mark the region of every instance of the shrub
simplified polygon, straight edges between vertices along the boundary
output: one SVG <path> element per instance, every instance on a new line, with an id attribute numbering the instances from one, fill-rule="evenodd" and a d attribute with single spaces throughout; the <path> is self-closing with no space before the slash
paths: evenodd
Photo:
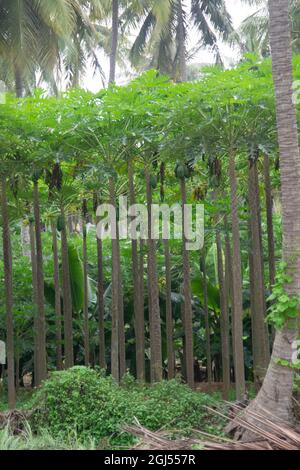
<path id="1" fill-rule="evenodd" d="M 205 409 L 204 405 L 214 406 L 216 402 L 212 397 L 193 391 L 175 381 L 161 383 L 152 387 L 140 386 L 128 376 L 120 387 L 110 378 L 106 378 L 94 370 L 82 367 L 75 367 L 67 371 L 61 372 L 54 372 L 49 380 L 45 382 L 33 399 L 34 411 L 32 421 L 34 429 L 42 428 L 50 430 L 52 434 L 64 437 L 73 433 L 84 441 L 92 439 L 97 442 L 108 441 L 113 446 L 123 446 L 130 445 L 134 442 L 132 437 L 122 432 L 122 427 L 133 422 L 135 418 L 144 426 L 152 430 L 157 430 L 161 428 L 179 430 L 184 434 L 189 433 L 193 427 L 209 432 L 220 433 L 220 423 Z"/>

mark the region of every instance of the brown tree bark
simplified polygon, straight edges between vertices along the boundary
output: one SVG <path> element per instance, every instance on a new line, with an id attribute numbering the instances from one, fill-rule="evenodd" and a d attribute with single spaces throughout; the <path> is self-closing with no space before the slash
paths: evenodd
<path id="1" fill-rule="evenodd" d="M 103 249 L 102 240 L 97 237 L 97 265 L 98 269 L 97 282 L 98 289 L 97 293 L 98 297 L 99 321 L 99 364 L 101 369 L 106 369 L 107 365 L 106 366 L 105 343 L 105 325 L 104 320 L 105 316 L 104 299 L 104 285 L 103 262 Z"/>
<path id="2" fill-rule="evenodd" d="M 110 64 L 110 68 L 109 83 L 111 83 L 115 82 L 116 74 L 116 66 L 117 52 L 118 44 L 119 22 L 119 0 L 112 0 L 112 32 L 111 45 Z"/>
<path id="3" fill-rule="evenodd" d="M 244 360 L 243 337 L 243 311 L 242 288 L 241 256 L 240 247 L 239 219 L 238 212 L 238 203 L 237 178 L 235 164 L 235 151 L 232 149 L 229 156 L 229 172 L 231 196 L 232 239 L 233 251 L 232 263 L 233 283 L 233 296 L 232 300 L 234 312 L 233 324 L 234 352 L 235 377 L 236 387 L 236 396 L 237 400 L 243 400 L 245 393 L 245 377 Z"/>
<path id="4" fill-rule="evenodd" d="M 183 240 L 183 284 L 184 306 L 185 341 L 186 359 L 186 366 L 187 382 L 190 387 L 194 389 L 194 362 L 193 339 L 193 323 L 192 302 L 191 287 L 190 272 L 189 253 L 186 247 L 187 238 L 185 233 L 186 219 L 184 207 L 187 203 L 187 199 L 185 178 L 181 178 L 180 181 L 181 196 L 182 200 Z"/>
<path id="5" fill-rule="evenodd" d="M 172 308 L 172 291 L 171 268 L 171 258 L 169 240 L 165 239 L 164 242 L 165 269 L 166 271 L 166 323 L 167 345 L 168 369 L 168 379 L 171 380 L 175 378 L 175 363 L 174 342 L 173 338 L 174 330 L 174 324 Z"/>
<path id="6" fill-rule="evenodd" d="M 141 313 L 142 318 L 141 327 L 142 332 L 141 341 L 141 359 L 143 360 L 144 368 L 144 380 L 146 379 L 145 364 L 145 307 L 145 294 L 144 273 L 144 269 L 145 257 L 144 253 L 145 241 L 141 238 L 139 249 L 139 300 L 140 306 L 139 306 Z"/>
<path id="7" fill-rule="evenodd" d="M 145 382 L 145 334 L 144 305 L 143 299 L 141 299 L 140 282 L 141 282 L 139 270 L 138 241 L 133 239 L 131 240 L 132 251 L 132 261 L 133 283 L 134 318 L 135 320 L 136 358 L 136 368 L 137 380 L 141 382 Z M 136 203 L 135 191 L 134 184 L 133 165 L 131 160 L 129 160 L 128 165 L 129 196 L 130 200 L 130 205 L 134 206 Z"/>
<path id="8" fill-rule="evenodd" d="M 89 301 L 88 278 L 88 266 L 87 243 L 87 233 L 86 222 L 87 221 L 83 220 L 83 265 L 84 287 L 84 302 L 83 309 L 84 331 L 84 351 L 85 365 L 87 368 L 90 364 L 90 343 L 89 320 Z"/>
<path id="9" fill-rule="evenodd" d="M 119 307 L 120 303 L 119 288 L 119 245 L 117 237 L 112 240 L 112 303 L 111 314 L 112 318 L 111 345 L 111 370 L 112 376 L 115 380 L 115 381 L 119 382 L 120 378 L 119 355 Z M 109 183 L 110 200 L 110 204 L 114 207 L 116 207 L 116 196 L 115 183 L 113 178 L 110 178 Z"/>
<path id="10" fill-rule="evenodd" d="M 203 282 L 204 302 L 203 309 L 204 307 L 205 325 L 206 351 L 207 376 L 208 385 L 210 390 L 211 387 L 212 379 L 212 368 L 211 347 L 210 338 L 211 334 L 209 314 L 208 299 L 207 279 L 206 264 L 206 256 L 205 247 L 203 247 L 200 263 L 202 269 L 201 269 L 203 276 Z"/>
<path id="11" fill-rule="evenodd" d="M 19 65 L 15 63 L 14 66 L 14 70 L 15 88 L 16 96 L 17 98 L 21 98 L 23 96 L 24 88 L 22 73 L 21 69 Z"/>
<path id="12" fill-rule="evenodd" d="M 119 288 L 119 365 L 120 381 L 126 373 L 126 338 L 125 333 L 124 310 L 124 298 L 123 283 L 121 262 L 120 245 L 119 231 L 117 228 L 118 242 L 118 276 L 119 282 L 118 280 Z"/>
<path id="13" fill-rule="evenodd" d="M 34 181 L 33 192 L 34 215 L 35 219 L 36 258 L 37 276 L 37 306 L 36 329 L 37 327 L 36 336 L 37 340 L 36 345 L 37 376 L 35 382 L 38 387 L 47 377 L 46 339 L 45 311 L 44 302 L 44 283 L 43 260 L 43 256 L 41 232 L 40 210 L 39 199 L 39 186 L 37 181 Z"/>
<path id="14" fill-rule="evenodd" d="M 149 307 L 150 335 L 151 363 L 151 379 L 154 383 L 162 381 L 162 348 L 161 325 L 158 282 L 156 252 L 156 241 L 152 239 L 152 196 L 151 177 L 149 169 L 145 169 L 147 197 L 148 217 L 148 265 Z"/>
<path id="15" fill-rule="evenodd" d="M 257 389 L 259 389 L 264 379 L 270 359 L 268 337 L 267 339 L 265 319 L 266 311 L 263 266 L 263 259 L 261 233 L 261 228 L 260 207 L 258 182 L 257 159 L 258 155 L 253 151 L 249 163 L 249 218 L 250 240 L 250 265 L 251 307 L 253 364 L 254 372 L 254 379 Z"/>
<path id="16" fill-rule="evenodd" d="M 276 271 L 275 264 L 275 243 L 274 239 L 273 218 L 273 202 L 271 185 L 270 170 L 270 162 L 269 155 L 265 153 L 264 156 L 264 177 L 265 189 L 266 207 L 267 223 L 268 245 L 269 276 L 269 287 L 271 292 L 275 282 L 275 275 Z"/>
<path id="17" fill-rule="evenodd" d="M 181 0 L 178 0 L 178 42 L 179 64 L 179 82 L 183 82 L 187 81 L 187 71 L 186 50 L 186 35 L 184 21 L 184 16 L 182 2 Z"/>
<path id="18" fill-rule="evenodd" d="M 290 296 L 299 295 L 300 271 L 300 258 L 299 254 L 300 246 L 300 207 L 299 198 L 300 176 L 300 157 L 299 153 L 296 111 L 292 96 L 293 73 L 292 68 L 291 45 L 291 37 L 289 25 L 289 0 L 269 0 L 270 26 L 270 34 L 273 68 L 273 75 L 275 88 L 277 123 L 280 154 L 282 207 L 283 213 L 283 255 L 294 280 L 284 287 Z M 278 359 L 285 360 L 291 362 L 293 351 L 293 345 L 297 338 L 299 331 L 299 324 L 292 328 L 287 326 L 277 331 L 275 339 L 271 361 L 262 387 L 255 401 L 250 405 L 252 409 L 257 410 L 264 414 L 272 413 L 272 416 L 287 422 L 292 421 L 292 401 L 294 370 L 279 363 Z"/>
<path id="19" fill-rule="evenodd" d="M 218 277 L 220 293 L 220 302 L 221 314 L 220 319 L 222 351 L 222 366 L 223 388 L 223 399 L 228 401 L 230 390 L 230 335 L 228 307 L 228 299 L 226 293 L 224 274 L 223 252 L 222 247 L 222 241 L 220 232 L 217 227 L 216 239 L 217 251 Z"/>
<path id="20" fill-rule="evenodd" d="M 34 354 L 33 360 L 34 368 L 34 374 L 33 378 L 34 380 L 34 384 L 36 384 L 37 370 L 37 339 L 36 335 L 37 329 L 37 277 L 36 254 L 35 231 L 34 224 L 34 218 L 30 220 L 29 228 L 31 253 L 32 284 L 32 301 L 34 309 L 33 326 L 33 332 Z"/>
<path id="21" fill-rule="evenodd" d="M 73 336 L 73 327 L 72 296 L 71 292 L 70 271 L 69 264 L 68 245 L 66 223 L 61 233 L 61 248 L 62 270 L 63 301 L 64 317 L 64 342 L 65 364 L 66 369 L 70 368 L 74 366 Z M 61 212 L 62 219 L 66 221 L 64 211 L 62 207 Z"/>
<path id="22" fill-rule="evenodd" d="M 56 341 L 55 339 L 56 349 L 56 366 L 57 370 L 63 370 L 62 351 L 62 336 L 61 319 L 62 315 L 61 308 L 61 291 L 60 286 L 59 263 L 58 250 L 57 233 L 57 229 L 56 222 L 54 219 L 51 224 L 52 234 L 53 258 L 53 276 L 54 280 L 55 300 L 55 333 Z"/>
<path id="23" fill-rule="evenodd" d="M 6 176 L 1 176 L 1 205 L 2 213 L 3 235 L 3 247 L 4 269 L 5 304 L 6 310 L 6 338 L 7 360 L 8 386 L 8 405 L 11 410 L 15 408 L 16 401 L 15 382 L 14 346 L 14 332 L 13 309 L 13 277 L 12 254 L 11 241 L 9 223 L 9 216 L 7 198 L 7 185 Z"/>

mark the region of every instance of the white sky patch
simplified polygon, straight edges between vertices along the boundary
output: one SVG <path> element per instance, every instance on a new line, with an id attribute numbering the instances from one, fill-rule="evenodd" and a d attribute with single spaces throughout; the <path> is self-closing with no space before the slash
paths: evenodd
<path id="1" fill-rule="evenodd" d="M 239 0 L 226 0 L 227 8 L 232 17 L 234 27 L 237 29 L 241 24 L 243 20 L 257 10 L 258 7 L 246 5 Z M 83 81 L 83 87 L 91 91 L 96 92 L 102 88 L 102 82 L 99 74 L 97 73 L 94 77 L 92 69 L 89 69 Z M 222 57 L 226 65 L 229 65 L 238 59 L 238 51 L 231 48 L 228 45 L 220 43 L 219 45 Z M 196 55 L 192 59 L 191 63 L 200 64 L 213 64 L 215 59 L 213 53 L 206 49 L 198 51 Z M 99 59 L 106 77 L 109 75 L 109 60 L 103 53 L 99 53 Z M 199 37 L 193 27 L 189 43 L 190 48 L 196 47 Z M 117 80 L 118 84 L 122 84 L 128 80 L 124 71 L 119 70 L 117 74 Z"/>

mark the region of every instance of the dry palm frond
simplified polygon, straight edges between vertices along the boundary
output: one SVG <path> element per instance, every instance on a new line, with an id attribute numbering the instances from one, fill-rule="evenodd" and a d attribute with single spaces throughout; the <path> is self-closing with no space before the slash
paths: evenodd
<path id="1" fill-rule="evenodd" d="M 138 423 L 133 426 L 127 426 L 125 431 L 130 433 L 139 438 L 140 442 L 136 448 L 140 448 L 154 450 L 191 450 L 196 448 L 206 450 L 300 450 L 300 429 L 289 424 L 276 420 L 270 413 L 261 414 L 248 408 L 245 415 L 245 409 L 238 405 L 234 405 L 230 404 L 231 409 L 234 409 L 236 415 L 234 419 L 235 425 L 252 435 L 251 442 L 236 441 L 221 437 L 212 436 L 200 431 L 195 431 L 200 437 L 200 439 L 191 438 L 181 439 L 170 439 L 170 433 L 164 431 L 154 432 L 150 431 L 143 427 Z M 214 413 L 220 414 L 223 417 L 227 417 L 222 413 L 215 410 L 210 410 Z"/>

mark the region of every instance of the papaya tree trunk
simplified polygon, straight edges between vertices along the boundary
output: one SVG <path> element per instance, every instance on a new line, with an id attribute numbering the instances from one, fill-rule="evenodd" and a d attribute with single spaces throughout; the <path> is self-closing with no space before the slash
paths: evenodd
<path id="1" fill-rule="evenodd" d="M 119 233 L 118 227 L 117 229 L 118 254 L 118 276 L 119 282 L 118 280 L 119 290 L 119 325 L 119 367 L 120 379 L 121 381 L 126 372 L 126 341 L 125 333 L 124 310 L 124 300 L 123 283 L 121 261 L 121 255 L 120 250 L 121 252 Z"/>
<path id="2" fill-rule="evenodd" d="M 193 339 L 193 325 L 192 302 L 191 287 L 190 272 L 189 253 L 186 246 L 187 239 L 185 231 L 186 221 L 185 207 L 187 203 L 186 187 L 185 178 L 180 178 L 180 184 L 182 203 L 182 216 L 183 238 L 183 284 L 184 306 L 184 315 L 185 337 L 186 363 L 186 368 L 187 382 L 190 387 L 194 389 L 194 362 Z"/>
<path id="3" fill-rule="evenodd" d="M 253 359 L 254 379 L 257 389 L 259 389 L 263 381 L 269 362 L 269 345 L 267 341 L 266 327 L 265 324 L 266 308 L 264 291 L 264 278 L 262 268 L 263 264 L 262 259 L 262 251 L 260 219 L 259 194 L 257 170 L 257 156 L 253 154 L 253 158 L 249 160 L 249 207 L 250 245 L 250 256 L 251 292 L 251 308 Z"/>
<path id="4" fill-rule="evenodd" d="M 37 345 L 36 354 L 37 368 L 36 385 L 39 386 L 47 377 L 46 339 L 45 311 L 44 302 L 44 282 L 43 259 L 40 213 L 39 196 L 39 189 L 38 182 L 35 180 L 33 190 L 33 200 L 34 206 L 35 228 L 36 252 L 37 282 L 37 306 L 36 329 L 37 327 L 36 336 L 37 340 L 36 345 Z"/>
<path id="5" fill-rule="evenodd" d="M 140 278 L 138 248 L 138 241 L 133 239 L 131 240 L 132 251 L 132 262 L 133 284 L 134 317 L 135 329 L 136 351 L 136 368 L 137 380 L 141 382 L 145 382 L 145 334 L 144 330 L 145 326 L 144 313 L 144 302 L 141 296 L 140 284 L 144 279 L 144 274 L 141 280 Z M 129 189 L 130 205 L 134 206 L 136 203 L 135 191 L 134 184 L 133 165 L 131 160 L 128 161 L 128 173 Z"/>
<path id="6" fill-rule="evenodd" d="M 234 150 L 231 150 L 229 156 L 229 172 L 231 196 L 232 239 L 233 249 L 232 265 L 233 281 L 233 295 L 232 300 L 234 312 L 233 322 L 234 352 L 235 378 L 236 396 L 237 400 L 243 400 L 245 393 L 245 375 L 244 360 L 243 337 L 243 310 L 242 287 L 241 255 L 240 248 L 239 218 L 238 211 L 238 203 L 237 180 L 235 161 L 235 154 Z"/>
<path id="7" fill-rule="evenodd" d="M 87 368 L 90 364 L 90 344 L 89 321 L 89 301 L 88 278 L 88 267 L 87 244 L 87 233 L 86 222 L 87 221 L 83 220 L 83 265 L 84 287 L 84 298 L 83 309 L 84 331 L 84 351 L 85 365 Z"/>
<path id="8" fill-rule="evenodd" d="M 207 375 L 207 379 L 209 387 L 209 391 L 211 389 L 212 377 L 212 365 L 211 348 L 210 337 L 211 333 L 209 316 L 208 297 L 207 281 L 206 262 L 206 257 L 205 248 L 203 247 L 202 255 L 200 262 L 201 269 L 203 276 L 203 285 L 204 301 L 203 305 L 205 321 L 205 329 L 206 351 L 206 355 Z"/>
<path id="9" fill-rule="evenodd" d="M 107 365 L 106 366 L 105 343 L 105 318 L 104 295 L 104 284 L 103 261 L 103 247 L 102 240 L 97 237 L 97 273 L 98 299 L 98 306 L 99 316 L 98 320 L 99 324 L 99 364 L 101 369 L 106 369 Z"/>
<path id="10" fill-rule="evenodd" d="M 38 291 L 37 282 L 37 276 L 36 253 L 35 233 L 34 222 L 34 218 L 30 222 L 29 227 L 31 254 L 32 283 L 32 301 L 34 310 L 33 323 L 33 334 L 34 352 L 33 357 L 34 373 L 33 380 L 36 386 L 37 368 L 37 335 L 36 337 L 37 329 L 37 289 Z"/>
<path id="11" fill-rule="evenodd" d="M 166 322 L 167 344 L 168 370 L 168 379 L 171 380 L 175 378 L 175 362 L 174 343 L 173 339 L 174 329 L 174 324 L 172 308 L 172 291 L 171 268 L 171 258 L 169 240 L 165 239 L 164 242 L 165 267 L 166 275 Z"/>
<path id="12" fill-rule="evenodd" d="M 151 361 L 151 379 L 153 383 L 160 382 L 162 379 L 162 348 L 161 325 L 158 282 L 156 253 L 156 242 L 152 237 L 152 195 L 151 176 L 148 167 L 145 171 L 147 197 L 148 219 L 148 265 L 149 307 L 150 337 Z"/>
<path id="13" fill-rule="evenodd" d="M 11 410 L 15 408 L 16 401 L 15 382 L 14 348 L 14 333 L 13 310 L 13 276 L 12 255 L 11 240 L 9 224 L 9 216 L 7 198 L 7 184 L 6 177 L 2 175 L 1 182 L 1 203 L 2 213 L 3 235 L 3 250 L 4 272 L 5 301 L 6 315 L 6 338 L 7 360 L 8 386 L 8 405 Z"/>
<path id="14" fill-rule="evenodd" d="M 64 327 L 64 342 L 65 364 L 66 369 L 70 368 L 74 366 L 73 336 L 73 323 L 72 300 L 71 288 L 69 260 L 68 245 L 66 224 L 66 220 L 63 207 L 61 210 L 61 217 L 64 222 L 62 231 L 61 232 L 61 248 L 62 270 L 63 299 Z"/>
<path id="15" fill-rule="evenodd" d="M 53 273 L 55 296 L 55 330 L 56 358 L 56 366 L 57 370 L 63 370 L 62 351 L 62 337 L 61 318 L 62 314 L 61 309 L 61 293 L 60 286 L 59 263 L 58 252 L 57 231 L 57 227 L 54 219 L 51 224 L 52 234 L 53 258 L 53 267 L 54 265 Z"/>
<path id="16" fill-rule="evenodd" d="M 144 373 L 144 380 L 146 380 L 145 361 L 145 304 L 145 291 L 144 276 L 144 272 L 145 254 L 144 256 L 145 241 L 142 239 L 140 239 L 139 254 L 139 294 L 140 292 L 139 299 L 139 306 L 141 314 L 142 321 L 140 326 L 142 331 L 141 340 L 141 351 L 140 356 L 143 361 Z"/>
<path id="17" fill-rule="evenodd" d="M 217 251 L 218 277 L 220 293 L 220 306 L 221 312 L 220 321 L 222 352 L 222 366 L 223 388 L 223 400 L 229 400 L 230 384 L 230 339 L 229 324 L 228 305 L 225 285 L 224 272 L 223 252 L 221 234 L 217 227 L 216 239 Z"/>
<path id="18" fill-rule="evenodd" d="M 113 378 L 118 382 L 120 378 L 119 357 L 119 306 L 120 302 L 119 289 L 119 246 L 117 237 L 112 239 L 112 300 L 111 315 L 112 319 L 111 334 L 111 373 Z M 110 178 L 109 182 L 110 202 L 111 205 L 116 208 L 116 196 L 115 183 L 113 178 Z"/>
<path id="19" fill-rule="evenodd" d="M 271 185 L 270 170 L 270 162 L 269 155 L 265 153 L 264 156 L 264 177 L 265 191 L 266 207 L 267 223 L 268 245 L 269 276 L 269 288 L 271 292 L 275 282 L 275 274 L 276 270 L 275 265 L 275 244 L 274 240 L 273 217 L 273 202 Z"/>

